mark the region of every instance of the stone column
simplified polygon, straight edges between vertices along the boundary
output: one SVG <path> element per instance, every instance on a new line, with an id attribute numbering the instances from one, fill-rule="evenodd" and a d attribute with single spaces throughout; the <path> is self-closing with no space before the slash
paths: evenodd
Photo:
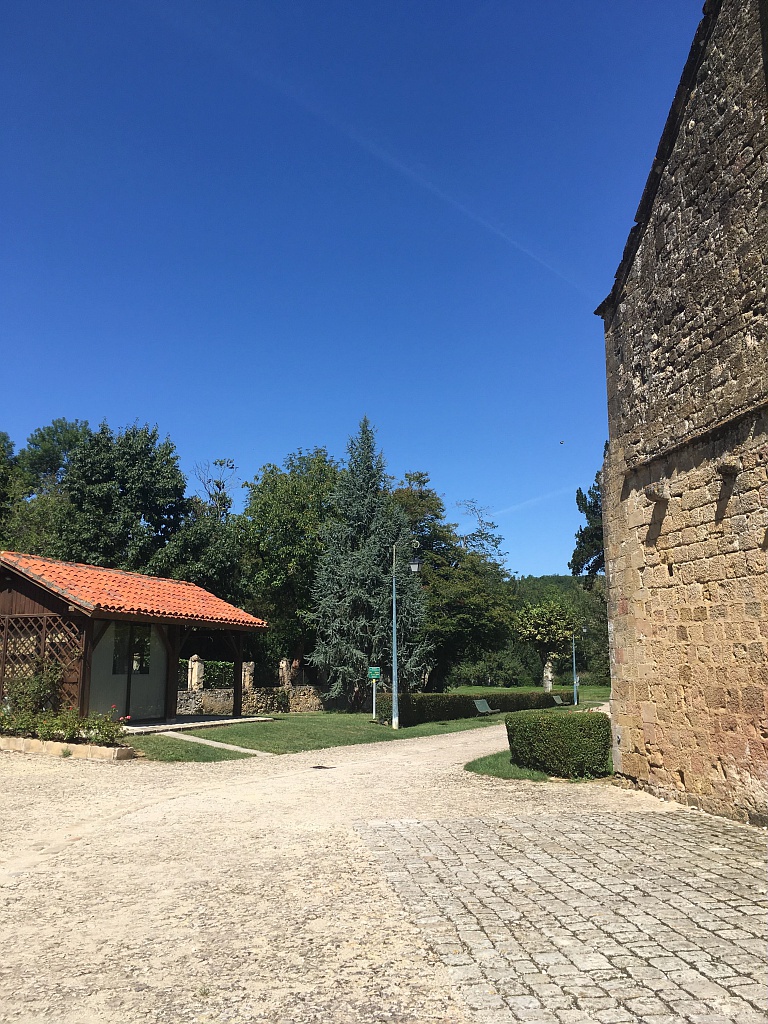
<path id="1" fill-rule="evenodd" d="M 281 686 L 287 689 L 291 687 L 291 668 L 289 659 L 285 658 L 281 658 L 279 665 L 279 678 Z"/>
<path id="2" fill-rule="evenodd" d="M 543 688 L 545 693 L 550 693 L 553 687 L 554 669 L 553 658 L 551 656 L 547 658 L 544 668 L 543 679 Z"/>
<path id="3" fill-rule="evenodd" d="M 202 658 L 198 655 L 194 655 L 189 659 L 188 668 L 188 691 L 193 692 L 202 691 L 205 671 L 205 664 Z"/>
<path id="4" fill-rule="evenodd" d="M 255 662 L 252 661 L 248 662 L 243 662 L 242 675 L 242 679 L 243 691 L 252 691 L 254 686 Z"/>

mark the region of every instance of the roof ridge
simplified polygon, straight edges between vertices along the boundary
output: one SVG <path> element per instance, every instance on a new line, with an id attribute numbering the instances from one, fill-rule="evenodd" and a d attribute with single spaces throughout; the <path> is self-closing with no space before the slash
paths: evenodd
<path id="1" fill-rule="evenodd" d="M 24 558 L 35 559 L 56 565 L 63 565 L 86 569 L 90 571 L 96 570 L 105 572 L 116 573 L 127 576 L 166 582 L 201 589 L 198 585 L 189 581 L 157 576 L 132 570 L 128 570 L 66 560 L 53 558 L 49 556 L 10 551 L 0 551 L 0 560 L 9 555 Z"/>
<path id="2" fill-rule="evenodd" d="M 669 111 L 635 217 L 635 222 L 629 232 L 611 291 L 596 309 L 595 314 L 606 320 L 606 327 L 615 311 L 620 292 L 627 280 L 649 221 L 664 171 L 675 146 L 691 94 L 695 86 L 697 75 L 704 61 L 724 0 L 705 0 L 702 18 L 697 28 L 685 65 Z"/>

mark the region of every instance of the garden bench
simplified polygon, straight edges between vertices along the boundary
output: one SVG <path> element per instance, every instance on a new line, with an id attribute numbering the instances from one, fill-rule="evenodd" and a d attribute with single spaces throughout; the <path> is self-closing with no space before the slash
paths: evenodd
<path id="1" fill-rule="evenodd" d="M 564 702 L 560 695 L 552 694 L 552 698 L 554 702 L 555 706 L 562 707 L 566 707 L 571 706 Z"/>
<path id="2" fill-rule="evenodd" d="M 500 713 L 500 709 L 491 709 L 486 699 L 473 700 L 479 715 L 486 715 Z"/>

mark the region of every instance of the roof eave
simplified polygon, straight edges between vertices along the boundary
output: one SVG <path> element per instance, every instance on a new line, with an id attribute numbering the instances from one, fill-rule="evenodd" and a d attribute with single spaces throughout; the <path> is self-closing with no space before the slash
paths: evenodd
<path id="1" fill-rule="evenodd" d="M 95 606 L 92 616 L 95 620 L 104 621 L 104 620 L 127 621 L 165 625 L 183 625 L 218 630 L 234 630 L 244 632 L 259 632 L 269 629 L 269 623 L 256 624 L 238 623 L 193 618 L 182 616 L 159 615 L 146 612 L 121 612 L 99 606 Z"/>
<path id="2" fill-rule="evenodd" d="M 97 606 L 75 596 L 63 588 L 59 587 L 29 570 L 18 566 L 1 557 L 0 563 L 6 569 L 31 582 L 64 601 L 69 605 L 90 617 Z"/>

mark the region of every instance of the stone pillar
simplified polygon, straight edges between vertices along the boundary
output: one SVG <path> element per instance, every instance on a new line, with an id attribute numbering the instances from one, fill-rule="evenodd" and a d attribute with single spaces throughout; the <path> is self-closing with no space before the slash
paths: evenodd
<path id="1" fill-rule="evenodd" d="M 188 668 L 188 690 L 192 692 L 202 691 L 205 671 L 205 662 L 201 659 L 199 655 L 194 655 L 189 659 Z"/>
<path id="2" fill-rule="evenodd" d="M 279 678 L 281 686 L 287 689 L 291 687 L 291 668 L 289 659 L 285 658 L 281 658 L 279 665 Z"/>
<path id="3" fill-rule="evenodd" d="M 243 662 L 242 673 L 242 679 L 243 691 L 252 691 L 254 686 L 255 662 L 252 661 L 248 662 Z"/>
<path id="4" fill-rule="evenodd" d="M 544 666 L 543 679 L 543 688 L 545 693 L 551 693 L 553 686 L 554 670 L 554 666 L 552 657 L 548 657 Z"/>

